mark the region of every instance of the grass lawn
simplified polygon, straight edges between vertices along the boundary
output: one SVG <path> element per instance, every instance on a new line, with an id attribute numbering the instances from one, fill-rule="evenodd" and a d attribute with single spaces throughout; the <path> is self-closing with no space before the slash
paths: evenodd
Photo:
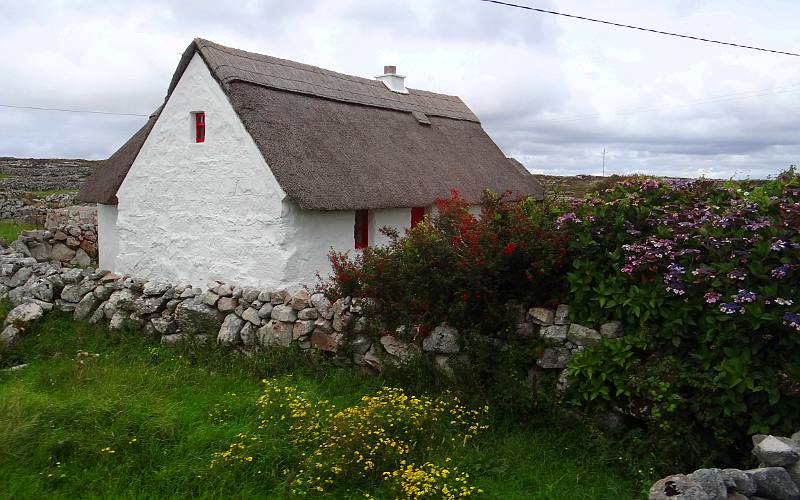
<path id="1" fill-rule="evenodd" d="M 289 349 L 247 357 L 225 349 L 189 345 L 161 346 L 134 333 L 109 333 L 102 327 L 73 322 L 68 316 L 52 313 L 15 347 L 0 354 L 0 365 L 11 366 L 24 361 L 26 368 L 0 372 L 0 487 L 5 498 L 65 498 L 88 497 L 119 498 L 288 498 L 284 470 L 292 468 L 287 437 L 277 435 L 262 456 L 245 466 L 209 469 L 212 453 L 226 449 L 238 433 L 257 432 L 257 409 L 254 402 L 262 390 L 261 379 L 292 375 L 291 382 L 313 396 L 326 399 L 346 406 L 392 382 L 351 369 L 337 368 L 319 359 Z M 523 425 L 493 423 L 491 428 L 453 455 L 453 464 L 470 473 L 473 484 L 483 489 L 487 499 L 629 499 L 642 497 L 644 484 L 607 449 L 602 440 L 571 419 L 541 416 Z M 364 493 L 387 499 L 386 487 L 381 483 L 350 488 L 347 484 L 338 485 L 321 498 L 364 498 Z"/>
<path id="2" fill-rule="evenodd" d="M 37 229 L 37 226 L 30 224 L 7 222 L 0 222 L 0 238 L 2 238 L 9 244 L 17 239 L 17 236 L 23 231 Z"/>

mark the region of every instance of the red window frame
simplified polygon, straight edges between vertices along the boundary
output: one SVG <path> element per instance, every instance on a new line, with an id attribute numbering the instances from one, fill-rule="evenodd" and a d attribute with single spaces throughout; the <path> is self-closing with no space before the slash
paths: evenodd
<path id="1" fill-rule="evenodd" d="M 205 112 L 195 112 L 195 123 L 196 139 L 196 143 L 203 143 L 205 140 Z"/>
<path id="2" fill-rule="evenodd" d="M 362 249 L 367 247 L 369 243 L 369 215 L 368 210 L 355 210 L 354 237 L 355 249 Z"/>
<path id="3" fill-rule="evenodd" d="M 425 212 L 425 207 L 412 207 L 411 210 L 411 228 L 415 227 L 418 224 L 424 220 Z"/>

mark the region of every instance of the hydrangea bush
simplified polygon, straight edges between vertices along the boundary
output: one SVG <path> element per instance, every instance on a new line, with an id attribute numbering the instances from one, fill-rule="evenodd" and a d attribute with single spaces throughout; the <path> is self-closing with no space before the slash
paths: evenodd
<path id="1" fill-rule="evenodd" d="M 574 210 L 560 217 L 557 224 L 573 233 L 575 258 L 569 278 L 573 316 L 579 321 L 594 325 L 613 318 L 624 322 L 628 335 L 621 340 L 606 341 L 575 358 L 571 366 L 583 404 L 617 407 L 650 423 L 651 438 L 674 448 L 676 459 L 694 461 L 709 457 L 712 448 L 728 459 L 746 434 L 762 432 L 793 433 L 800 425 L 800 190 L 798 177 L 793 169 L 759 185 L 748 183 L 721 184 L 706 180 L 673 182 L 649 179 L 631 179 L 604 191 L 598 196 L 574 205 Z"/>

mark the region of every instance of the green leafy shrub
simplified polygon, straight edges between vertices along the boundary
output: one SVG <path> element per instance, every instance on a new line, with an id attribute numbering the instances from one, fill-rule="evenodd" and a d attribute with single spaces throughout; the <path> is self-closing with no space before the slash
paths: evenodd
<path id="1" fill-rule="evenodd" d="M 359 404 L 340 409 L 327 400 L 315 401 L 295 386 L 264 379 L 264 391 L 257 401 L 260 414 L 260 432 L 252 435 L 243 433 L 225 450 L 214 454 L 210 467 L 233 464 L 244 465 L 259 461 L 257 456 L 279 436 L 288 436 L 295 453 L 288 459 L 289 465 L 286 471 L 293 496 L 324 492 L 343 485 L 357 490 L 382 481 L 403 498 L 437 498 L 452 499 L 470 496 L 482 492 L 469 484 L 469 475 L 450 464 L 451 457 L 444 457 L 441 464 L 434 464 L 429 460 L 434 453 L 453 452 L 465 446 L 489 426 L 484 422 L 488 407 L 469 409 L 457 397 L 447 394 L 436 397 L 407 395 L 402 389 L 384 387 L 373 395 L 364 396 Z"/>
<path id="2" fill-rule="evenodd" d="M 606 341 L 576 357 L 569 367 L 576 378 L 580 401 L 590 406 L 617 407 L 647 423 L 650 443 L 659 445 L 665 459 L 696 464 L 705 460 L 734 461 L 747 434 L 762 432 L 792 433 L 800 424 L 800 283 L 800 183 L 793 169 L 759 187 L 746 183 L 722 185 L 710 181 L 668 182 L 650 179 L 634 179 L 618 184 L 559 218 L 559 225 L 573 232 L 575 260 L 569 278 L 573 316 L 579 321 L 595 325 L 613 318 L 623 321 L 629 334 L 622 340 Z"/>

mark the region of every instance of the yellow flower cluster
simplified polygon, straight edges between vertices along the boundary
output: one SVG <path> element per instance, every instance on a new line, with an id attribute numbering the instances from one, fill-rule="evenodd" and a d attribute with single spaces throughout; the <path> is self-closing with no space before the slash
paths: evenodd
<path id="1" fill-rule="evenodd" d="M 230 444 L 228 450 L 212 453 L 212 459 L 209 465 L 210 469 L 223 464 L 232 464 L 236 463 L 243 464 L 251 463 L 253 460 L 253 455 L 251 448 L 261 443 L 259 436 L 249 436 L 243 432 L 237 435 L 238 440 Z"/>
<path id="2" fill-rule="evenodd" d="M 438 466 L 427 461 L 420 467 L 410 464 L 391 472 L 383 472 L 384 479 L 393 483 L 398 491 L 402 494 L 402 498 L 415 500 L 429 498 L 440 498 L 446 500 L 453 500 L 483 493 L 481 489 L 468 485 L 469 474 L 460 471 L 457 467 L 448 468 Z"/>
<path id="3" fill-rule="evenodd" d="M 264 379 L 264 391 L 257 401 L 260 412 L 260 431 L 287 438 L 300 452 L 302 458 L 292 482 L 292 493 L 299 495 L 325 491 L 336 483 L 356 484 L 384 477 L 403 495 L 410 498 L 457 498 L 479 492 L 467 484 L 467 476 L 453 469 L 439 468 L 429 462 L 418 468 L 412 461 L 449 442 L 448 446 L 463 445 L 489 426 L 483 422 L 489 408 L 469 409 L 453 394 L 436 397 L 407 395 L 402 389 L 385 387 L 373 395 L 364 396 L 359 404 L 341 409 L 337 408 L 328 401 L 313 402 L 297 387 Z M 224 462 L 240 462 L 252 456 L 243 435 L 240 440 L 231 444 L 229 450 L 213 454 L 212 466 Z"/>

